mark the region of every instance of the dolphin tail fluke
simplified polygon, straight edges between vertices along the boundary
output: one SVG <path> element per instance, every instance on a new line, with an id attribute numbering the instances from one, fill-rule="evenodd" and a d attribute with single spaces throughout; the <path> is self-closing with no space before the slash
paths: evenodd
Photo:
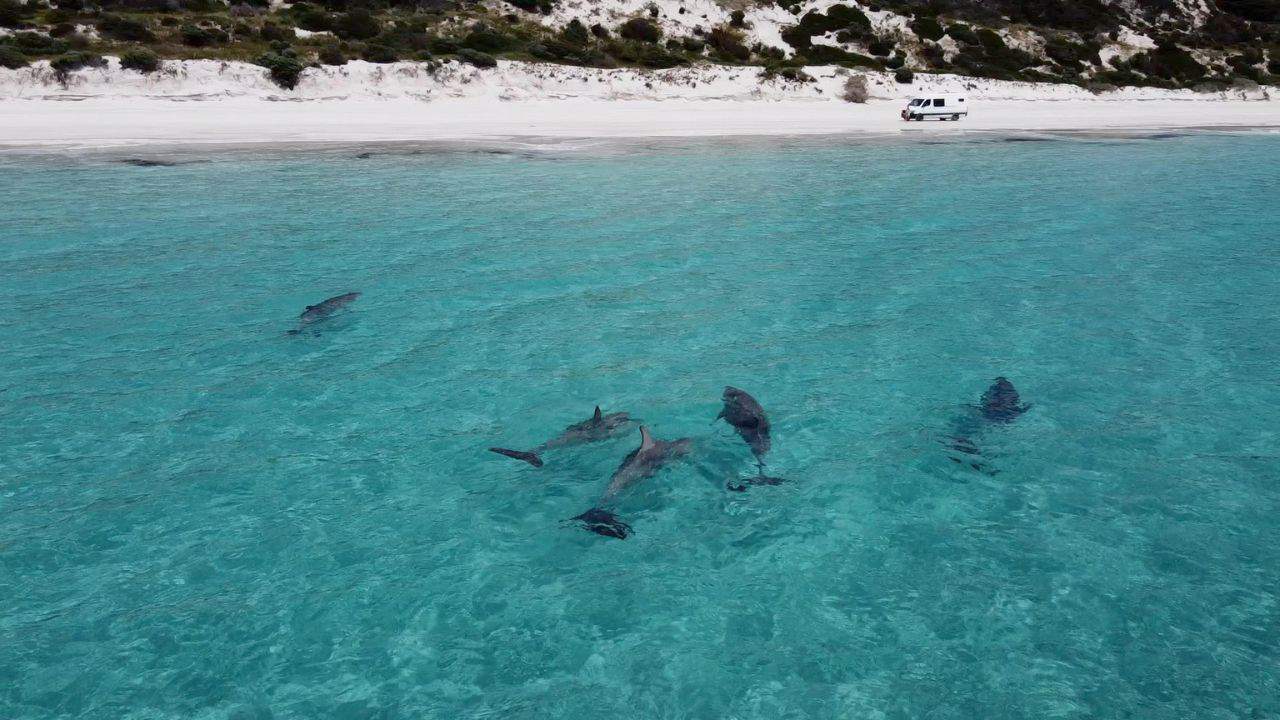
<path id="1" fill-rule="evenodd" d="M 524 451 L 519 451 L 496 447 L 492 447 L 488 449 L 495 453 L 526 462 L 535 467 L 542 467 L 544 463 L 537 453 Z"/>
<path id="2" fill-rule="evenodd" d="M 614 513 L 598 508 L 593 508 L 571 519 L 581 522 L 586 529 L 599 535 L 621 539 L 625 539 L 632 533 L 632 528 L 627 524 L 621 521 Z"/>

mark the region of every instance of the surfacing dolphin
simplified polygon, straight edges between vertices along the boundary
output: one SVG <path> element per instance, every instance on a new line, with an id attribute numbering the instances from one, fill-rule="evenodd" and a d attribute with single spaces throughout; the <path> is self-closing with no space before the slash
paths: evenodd
<path id="1" fill-rule="evenodd" d="M 688 437 L 672 441 L 654 440 L 646 426 L 640 426 L 641 445 L 626 456 L 612 476 L 609 484 L 594 508 L 572 518 L 583 523 L 586 529 L 601 535 L 625 540 L 631 533 L 632 528 L 604 507 L 626 489 L 651 476 L 668 463 L 689 453 L 691 441 Z"/>
<path id="2" fill-rule="evenodd" d="M 745 492 L 748 485 L 776 485 L 784 482 L 782 478 L 766 476 L 764 472 L 764 456 L 771 448 L 770 424 L 760 403 L 748 393 L 732 386 L 725 386 L 722 397 L 724 407 L 715 420 L 723 418 L 730 424 L 748 445 L 757 461 L 758 475 L 752 478 L 744 479 L 741 484 L 727 483 L 726 488 L 732 491 Z"/>
<path id="3" fill-rule="evenodd" d="M 1003 424 L 1011 422 L 1031 408 L 1031 404 L 1021 405 L 1019 394 L 1011 382 L 1003 377 L 998 377 L 984 393 L 981 399 L 980 409 L 984 419 L 990 422 Z"/>
<path id="4" fill-rule="evenodd" d="M 555 437 L 543 443 L 530 451 L 521 451 L 492 446 L 489 451 L 526 462 L 535 467 L 542 467 L 544 463 L 540 456 L 545 450 L 602 441 L 618 435 L 632 422 L 629 414 L 624 412 L 603 414 L 600 407 L 596 406 L 592 418 L 571 425 Z"/>
<path id="5" fill-rule="evenodd" d="M 980 456 L 982 452 L 972 438 L 983 431 L 984 426 L 993 424 L 1000 425 L 1011 423 L 1030 408 L 1031 404 L 1022 404 L 1017 390 L 1007 378 L 1002 376 L 996 378 L 983 394 L 976 409 L 976 416 L 965 417 L 957 423 L 952 433 L 950 445 L 951 449 L 970 456 Z M 995 473 L 984 462 L 972 461 L 968 463 L 973 469 L 991 474 Z M 959 463 L 966 462 L 953 456 L 952 461 Z"/>
<path id="6" fill-rule="evenodd" d="M 308 305 L 300 315 L 298 328 L 288 331 L 289 335 L 297 335 L 307 326 L 330 317 L 350 304 L 360 297 L 361 293 L 357 292 L 350 292 L 337 296 L 331 297 L 315 305 Z"/>

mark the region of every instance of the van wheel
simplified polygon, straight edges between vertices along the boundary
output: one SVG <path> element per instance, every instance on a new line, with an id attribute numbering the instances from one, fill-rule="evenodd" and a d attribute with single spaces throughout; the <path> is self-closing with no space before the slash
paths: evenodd
<path id="1" fill-rule="evenodd" d="M 958 121 L 960 118 L 959 114 L 953 114 L 951 118 L 954 121 Z"/>

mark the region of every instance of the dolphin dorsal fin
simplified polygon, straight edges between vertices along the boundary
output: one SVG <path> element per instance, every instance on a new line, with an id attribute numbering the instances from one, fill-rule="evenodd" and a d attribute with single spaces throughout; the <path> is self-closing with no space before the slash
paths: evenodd
<path id="1" fill-rule="evenodd" d="M 639 451 L 643 452 L 652 448 L 655 446 L 655 442 L 650 433 L 647 427 L 641 425 L 640 430 L 642 441 Z"/>
<path id="2" fill-rule="evenodd" d="M 597 405 L 594 410 L 593 419 L 594 421 L 598 422 L 602 420 L 602 413 L 601 408 Z"/>

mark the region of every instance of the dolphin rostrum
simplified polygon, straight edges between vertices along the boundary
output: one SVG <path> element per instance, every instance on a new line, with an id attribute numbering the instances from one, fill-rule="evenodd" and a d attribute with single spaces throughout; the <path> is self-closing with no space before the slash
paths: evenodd
<path id="1" fill-rule="evenodd" d="M 326 319 L 353 302 L 362 294 L 358 292 L 351 292 L 329 298 L 316 305 L 308 305 L 299 317 L 299 328 L 288 331 L 288 334 L 296 335 L 305 327 L 313 323 Z"/>
<path id="2" fill-rule="evenodd" d="M 588 530 L 601 535 L 624 539 L 631 533 L 631 527 L 622 521 L 613 513 L 603 508 L 622 492 L 640 481 L 653 475 L 666 464 L 687 454 L 691 445 L 691 439 L 685 438 L 672 441 L 654 440 L 647 427 L 640 426 L 641 445 L 626 456 L 612 476 L 609 484 L 595 507 L 573 518 L 583 523 Z"/>
<path id="3" fill-rule="evenodd" d="M 748 445 L 757 461 L 758 473 L 756 477 L 747 479 L 736 485 L 731 482 L 726 485 L 727 489 L 738 492 L 744 492 L 748 485 L 776 485 L 782 483 L 784 479 L 764 475 L 764 456 L 771 448 L 770 423 L 760 403 L 746 391 L 730 386 L 726 386 L 722 396 L 724 407 L 716 419 L 725 419 L 736 431 Z"/>
<path id="4" fill-rule="evenodd" d="M 530 451 L 520 451 L 497 447 L 488 448 L 492 452 L 529 463 L 535 467 L 542 467 L 544 463 L 540 456 L 545 450 L 606 440 L 621 433 L 631 421 L 629 414 L 624 412 L 603 414 L 599 406 L 596 406 L 592 418 L 571 425 L 555 437 L 543 443 Z"/>

